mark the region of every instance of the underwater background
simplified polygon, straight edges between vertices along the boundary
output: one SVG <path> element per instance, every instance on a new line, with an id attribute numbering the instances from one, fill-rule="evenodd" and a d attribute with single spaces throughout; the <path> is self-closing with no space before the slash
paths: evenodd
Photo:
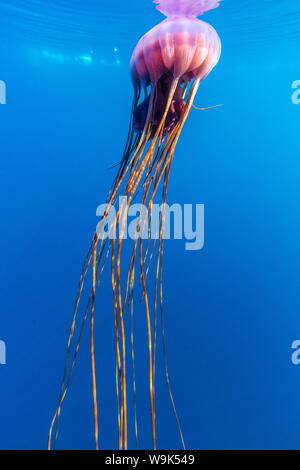
<path id="1" fill-rule="evenodd" d="M 164 287 L 169 365 L 174 393 L 188 449 L 300 449 L 300 367 L 292 363 L 292 342 L 300 338 L 300 253 L 299 234 L 300 142 L 299 138 L 300 106 L 292 103 L 292 83 L 300 78 L 300 0 L 224 0 L 219 8 L 205 14 L 203 18 L 217 29 L 223 44 L 223 53 L 219 64 L 201 85 L 195 104 L 204 107 L 224 103 L 223 107 L 203 112 L 193 111 L 185 127 L 177 148 L 170 181 L 169 204 L 205 204 L 205 248 L 199 252 L 185 251 L 185 240 L 165 242 Z M 103 2 L 94 0 L 28 1 L 0 0 L 0 79 L 6 82 L 7 104 L 0 106 L 0 202 L 1 206 L 0 321 L 0 339 L 6 343 L 6 365 L 0 365 L 0 449 L 45 449 L 50 422 L 56 406 L 76 288 L 82 264 L 97 222 L 96 209 L 104 200 L 117 170 L 108 169 L 120 161 L 125 143 L 133 94 L 129 68 L 130 55 L 139 37 L 164 18 L 148 0 Z M 103 449 L 117 448 L 117 436 L 111 291 L 108 282 L 98 292 L 96 324 L 100 418 L 100 444 Z M 87 334 L 64 409 L 58 449 L 92 449 L 94 445 L 90 367 Z M 163 369 L 159 365 L 157 391 L 158 445 L 160 449 L 180 449 L 180 442 L 163 375 Z M 147 364 L 142 360 L 137 362 L 141 393 L 138 398 L 140 440 L 142 448 L 151 448 L 150 418 L 145 388 Z M 143 331 L 136 348 L 143 348 L 146 337 Z"/>

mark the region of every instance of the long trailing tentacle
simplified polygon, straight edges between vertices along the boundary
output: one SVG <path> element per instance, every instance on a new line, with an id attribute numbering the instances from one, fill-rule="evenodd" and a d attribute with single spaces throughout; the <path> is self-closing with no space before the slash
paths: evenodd
<path id="1" fill-rule="evenodd" d="M 202 111 L 208 110 L 224 106 L 223 104 L 218 104 L 220 105 L 216 105 L 204 108 L 198 107 L 194 105 L 193 106 L 194 109 Z"/>
<path id="2" fill-rule="evenodd" d="M 92 380 L 93 401 L 94 413 L 94 428 L 95 444 L 96 450 L 99 450 L 99 434 L 98 411 L 97 388 L 96 370 L 95 351 L 95 302 L 96 296 L 97 274 L 97 244 L 94 248 L 93 253 L 92 279 L 92 291 L 91 302 L 90 337 L 90 350 L 91 358 Z"/>

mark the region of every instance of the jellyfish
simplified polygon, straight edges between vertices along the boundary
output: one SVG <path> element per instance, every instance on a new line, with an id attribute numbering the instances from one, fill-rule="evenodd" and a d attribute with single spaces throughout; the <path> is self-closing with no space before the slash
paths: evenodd
<path id="1" fill-rule="evenodd" d="M 136 290 L 139 283 L 140 291 L 138 306 L 143 305 L 147 334 L 146 348 L 148 359 L 147 372 L 149 384 L 149 408 L 153 449 L 157 449 L 156 414 L 156 370 L 158 326 L 161 332 L 164 367 L 170 401 L 176 420 L 182 447 L 185 448 L 184 436 L 171 385 L 167 357 L 163 297 L 163 268 L 165 212 L 161 210 L 156 236 L 150 231 L 154 202 L 158 197 L 164 208 L 166 204 L 170 173 L 176 146 L 186 121 L 194 105 L 194 100 L 200 85 L 219 61 L 221 50 L 221 41 L 215 29 L 207 23 L 197 18 L 204 13 L 219 6 L 221 0 L 155 0 L 156 8 L 167 17 L 142 37 L 133 52 L 130 64 L 134 93 L 129 130 L 125 149 L 107 198 L 107 203 L 94 235 L 81 272 L 69 338 L 67 344 L 66 359 L 57 408 L 52 420 L 48 437 L 48 449 L 55 448 L 59 434 L 62 406 L 70 386 L 85 327 L 89 322 L 90 340 L 90 352 L 95 448 L 99 450 L 99 397 L 98 393 L 95 342 L 96 319 L 102 308 L 96 304 L 103 274 L 109 263 L 112 291 L 112 309 L 115 333 L 115 376 L 118 448 L 126 451 L 130 446 L 131 433 L 134 433 L 137 447 L 139 440 L 136 402 L 135 335 L 134 322 L 137 300 Z M 130 206 L 138 198 L 147 214 L 139 215 L 130 251 L 129 261 L 126 266 L 123 256 L 126 222 Z M 134 430 L 130 431 L 128 423 L 128 356 L 131 361 L 131 392 L 134 397 Z M 87 288 L 87 305 L 82 308 L 82 297 Z M 154 282 L 150 290 L 149 281 L 151 269 Z"/>

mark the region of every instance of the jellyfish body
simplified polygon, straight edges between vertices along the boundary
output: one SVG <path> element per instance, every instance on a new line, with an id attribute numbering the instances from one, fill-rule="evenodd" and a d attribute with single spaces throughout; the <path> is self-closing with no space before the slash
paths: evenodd
<path id="1" fill-rule="evenodd" d="M 134 114 L 134 124 L 136 130 L 142 130 L 146 122 L 147 112 L 150 101 L 146 91 L 150 88 L 155 95 L 155 104 L 152 111 L 152 123 L 155 130 L 162 118 L 172 86 L 176 82 L 176 87 L 169 112 L 165 123 L 164 134 L 168 134 L 180 120 L 183 114 L 187 98 L 186 89 L 195 79 L 199 83 L 205 78 L 218 62 L 221 54 L 221 42 L 217 33 L 212 26 L 192 16 L 176 15 L 171 16 L 145 34 L 138 43 L 131 58 L 131 67 L 134 86 L 137 96 L 144 90 L 146 95 L 143 102 L 137 105 Z M 178 3 L 175 10 L 179 11 Z M 167 11 L 171 11 L 169 5 Z"/>
<path id="2" fill-rule="evenodd" d="M 133 53 L 131 60 L 131 68 L 134 82 L 136 87 L 142 87 L 151 84 L 157 84 L 163 75 L 168 74 L 184 83 L 188 83 L 195 79 L 203 80 L 218 62 L 221 52 L 221 42 L 217 33 L 211 25 L 194 17 L 176 16 L 171 16 L 145 34 L 138 43 Z"/>
<path id="3" fill-rule="evenodd" d="M 158 8 L 167 18 L 143 36 L 136 46 L 131 59 L 131 70 L 134 89 L 134 95 L 129 132 L 122 160 L 107 199 L 107 208 L 98 226 L 82 270 L 67 349 L 65 366 L 58 405 L 51 424 L 48 441 L 48 449 L 53 448 L 57 441 L 61 411 L 72 377 L 86 321 L 90 320 L 90 343 L 95 437 L 96 449 L 99 449 L 98 422 L 98 406 L 95 339 L 96 292 L 107 261 L 110 260 L 115 332 L 116 370 L 116 389 L 118 412 L 118 449 L 129 449 L 127 400 L 128 388 L 127 380 L 128 336 L 130 340 L 133 392 L 136 397 L 134 331 L 135 286 L 138 277 L 141 285 L 141 297 L 144 303 L 148 340 L 147 348 L 149 361 L 148 367 L 150 408 L 153 448 L 157 448 L 156 435 L 155 376 L 157 328 L 159 310 L 165 372 L 171 403 L 177 423 L 183 448 L 185 447 L 182 430 L 176 408 L 170 382 L 166 356 L 165 330 L 163 311 L 162 264 L 164 249 L 164 230 L 165 214 L 163 208 L 159 222 L 158 243 L 150 237 L 145 241 L 140 235 L 147 224 L 151 224 L 153 202 L 161 191 L 160 202 L 166 203 L 171 166 L 179 137 L 193 105 L 194 99 L 200 84 L 218 62 L 221 51 L 221 42 L 214 28 L 196 17 L 208 10 L 218 6 L 219 2 L 215 0 L 157 0 Z M 126 220 L 131 202 L 139 193 L 142 206 L 148 211 L 146 219 L 141 214 L 137 224 L 129 264 L 124 272 L 122 252 Z M 80 317 L 82 295 L 87 282 L 89 272 L 91 272 L 91 287 L 87 305 Z M 149 272 L 155 258 L 153 290 L 149 290 Z M 138 434 L 136 400 L 134 400 L 135 436 L 138 444 Z M 116 208 L 114 218 L 108 218 L 112 207 Z M 128 335 L 128 316 L 131 320 L 131 329 Z M 108 236 L 118 231 L 118 238 Z M 109 221 L 109 231 L 104 230 Z"/>

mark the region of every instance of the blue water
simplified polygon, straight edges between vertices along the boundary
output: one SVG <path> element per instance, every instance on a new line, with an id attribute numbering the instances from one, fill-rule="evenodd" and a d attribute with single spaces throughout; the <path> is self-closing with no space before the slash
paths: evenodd
<path id="1" fill-rule="evenodd" d="M 184 241 L 167 241 L 165 257 L 165 301 L 169 363 L 175 397 L 188 449 L 299 449 L 300 413 L 299 394 L 300 368 L 291 363 L 292 342 L 300 338 L 300 294 L 299 196 L 300 152 L 299 131 L 300 107 L 291 103 L 292 82 L 300 78 L 300 8 L 298 0 L 224 0 L 222 7 L 206 14 L 204 19 L 215 26 L 223 42 L 223 53 L 220 63 L 202 85 L 195 102 L 201 107 L 224 103 L 224 107 L 204 112 L 193 111 L 178 145 L 170 182 L 169 203 L 205 203 L 205 248 L 198 252 L 185 252 Z M 1 191 L 0 338 L 7 346 L 7 365 L 0 365 L 0 449 L 45 449 L 51 417 L 56 405 L 76 287 L 82 263 L 97 221 L 95 214 L 97 205 L 104 202 L 116 170 L 108 169 L 119 161 L 126 138 L 132 95 L 128 64 L 133 47 L 142 34 L 162 19 L 149 0 L 102 2 L 92 0 L 36 1 L 0 1 L 0 79 L 7 83 L 7 104 L 0 106 L 1 131 L 0 170 Z M 117 446 L 112 301 L 108 279 L 99 292 L 96 324 L 100 411 L 100 442 L 103 449 Z M 62 418 L 62 428 L 58 449 L 93 449 L 93 425 L 90 368 L 86 335 Z M 181 448 L 160 365 L 158 371 L 157 419 L 159 448 Z M 138 399 L 141 447 L 151 447 L 148 395 L 143 394 Z M 145 391 L 147 365 L 142 359 L 137 365 L 140 389 Z M 143 349 L 146 336 L 142 327 L 137 347 Z"/>

